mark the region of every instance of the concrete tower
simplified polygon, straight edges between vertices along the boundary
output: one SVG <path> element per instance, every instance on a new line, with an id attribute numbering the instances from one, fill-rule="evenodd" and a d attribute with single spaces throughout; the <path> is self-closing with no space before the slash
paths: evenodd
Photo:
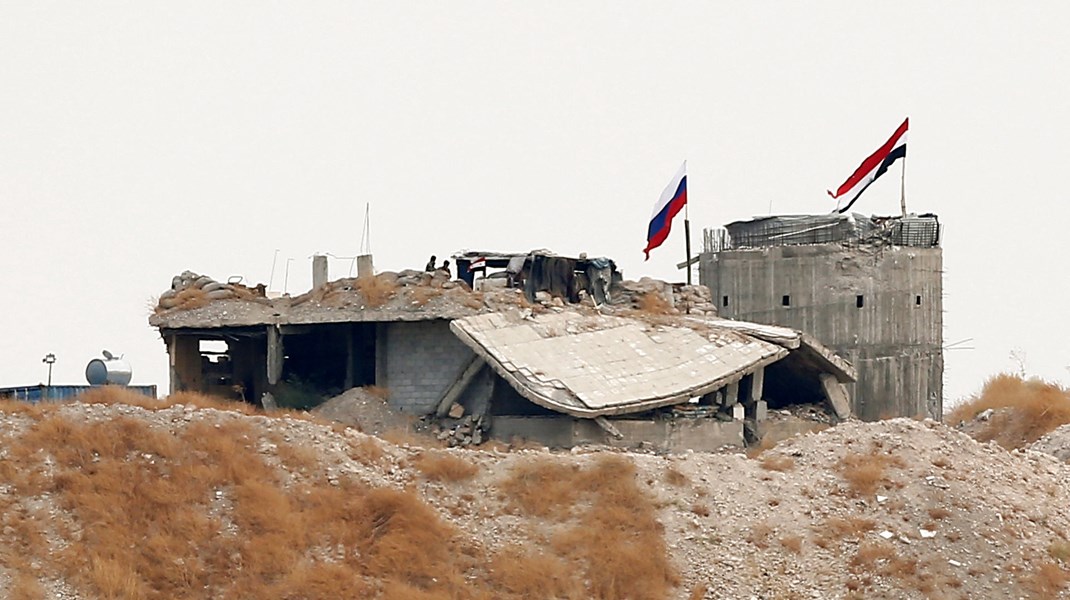
<path id="1" fill-rule="evenodd" d="M 852 363 L 858 372 L 858 382 L 849 386 L 854 415 L 869 420 L 898 416 L 942 418 L 942 251 L 940 247 L 940 226 L 936 216 L 876 217 L 833 214 L 829 215 L 765 217 L 704 231 L 704 251 L 700 258 L 700 282 L 709 287 L 723 317 L 792 327 L 809 333 Z"/>

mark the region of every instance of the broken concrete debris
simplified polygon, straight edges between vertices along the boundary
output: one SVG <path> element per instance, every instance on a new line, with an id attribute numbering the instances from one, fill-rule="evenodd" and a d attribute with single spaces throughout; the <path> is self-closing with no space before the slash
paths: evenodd
<path id="1" fill-rule="evenodd" d="M 444 271 L 406 271 L 324 282 L 301 296 L 270 299 L 240 284 L 213 285 L 210 279 L 188 272 L 176 277 L 172 288 L 226 290 L 227 295 L 190 305 L 174 304 L 149 317 L 166 342 L 171 364 L 171 389 L 213 393 L 252 402 L 269 396 L 281 408 L 309 408 L 351 389 L 382 389 L 383 406 L 405 417 L 423 419 L 450 446 L 477 445 L 489 437 L 508 440 L 518 436 L 561 448 L 590 443 L 673 452 L 690 448 L 706 450 L 758 440 L 766 430 L 785 431 L 769 414 L 801 404 L 824 407 L 836 420 L 846 418 L 844 383 L 855 380 L 854 369 L 810 337 L 790 329 L 719 319 L 707 287 L 670 284 L 650 279 L 623 281 L 609 259 L 564 259 L 548 253 L 501 255 L 485 254 L 488 267 L 518 270 L 502 278 L 511 284 L 474 291 L 468 281 L 451 279 Z M 455 255 L 462 274 L 475 257 Z M 202 351 L 205 341 L 221 342 L 224 350 Z M 591 285 L 591 276 L 610 283 L 604 290 Z"/>

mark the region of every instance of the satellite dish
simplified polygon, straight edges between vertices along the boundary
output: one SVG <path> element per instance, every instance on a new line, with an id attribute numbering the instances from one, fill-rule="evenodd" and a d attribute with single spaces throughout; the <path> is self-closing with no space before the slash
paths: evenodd
<path id="1" fill-rule="evenodd" d="M 108 360 L 113 360 L 114 356 L 107 350 L 103 350 L 102 353 L 105 359 Z"/>

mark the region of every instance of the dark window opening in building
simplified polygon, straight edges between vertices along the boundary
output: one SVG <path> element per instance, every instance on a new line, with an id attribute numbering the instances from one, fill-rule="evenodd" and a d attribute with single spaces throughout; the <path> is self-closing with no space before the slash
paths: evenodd
<path id="1" fill-rule="evenodd" d="M 863 308 L 864 306 L 864 296 L 862 295 L 857 295 L 856 298 L 856 307 L 859 308 Z"/>
<path id="2" fill-rule="evenodd" d="M 279 405 L 295 408 L 308 408 L 350 388 L 375 384 L 375 323 L 359 323 L 315 326 L 301 332 L 285 334 L 283 341 L 285 352 L 282 377 L 283 384 L 275 393 Z"/>
<path id="3" fill-rule="evenodd" d="M 722 306 L 726 308 L 729 304 L 729 298 L 726 294 L 725 296 L 722 296 Z"/>
<path id="4" fill-rule="evenodd" d="M 782 306 L 790 306 L 790 295 L 785 295 L 783 296 L 782 297 Z"/>
<path id="5" fill-rule="evenodd" d="M 920 306 L 922 303 L 922 298 L 920 295 L 916 295 L 915 298 L 915 306 Z"/>
<path id="6" fill-rule="evenodd" d="M 825 396 L 818 377 L 810 367 L 794 354 L 765 368 L 763 399 L 767 401 L 769 410 L 783 409 L 794 405 L 811 404 L 824 411 Z"/>

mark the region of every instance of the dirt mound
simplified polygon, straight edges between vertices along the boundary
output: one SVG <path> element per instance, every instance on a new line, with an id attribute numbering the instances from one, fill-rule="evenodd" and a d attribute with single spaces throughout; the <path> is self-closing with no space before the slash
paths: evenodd
<path id="1" fill-rule="evenodd" d="M 1070 460 L 1070 425 L 1063 425 L 1043 437 L 1032 445 L 1030 449 L 1034 451 L 1041 452 L 1052 455 L 1061 460 L 1066 461 Z"/>
<path id="2" fill-rule="evenodd" d="M 900 598 L 1065 597 L 1070 467 L 1043 453 L 1005 451 L 935 423 L 895 420 L 872 424 L 848 423 L 783 443 L 759 456 L 696 454 L 666 457 L 595 450 L 556 454 L 541 450 L 441 450 L 391 444 L 348 428 L 289 415 L 270 417 L 164 402 L 159 405 L 81 404 L 35 407 L 9 403 L 0 406 L 0 596 L 12 598 L 188 598 L 223 597 L 443 599 L 526 598 Z M 362 401 L 356 393 L 338 403 Z"/>
<path id="3" fill-rule="evenodd" d="M 356 428 L 362 432 L 378 436 L 392 430 L 409 427 L 409 419 L 393 410 L 386 403 L 385 388 L 360 388 L 351 389 L 322 403 L 312 410 L 313 415 Z"/>

